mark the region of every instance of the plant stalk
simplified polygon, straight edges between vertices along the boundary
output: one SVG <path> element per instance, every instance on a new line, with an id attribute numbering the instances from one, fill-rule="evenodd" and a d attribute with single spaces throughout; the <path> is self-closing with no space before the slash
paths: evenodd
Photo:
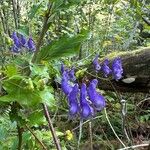
<path id="1" fill-rule="evenodd" d="M 52 121 L 49 114 L 47 106 L 44 104 L 43 103 L 43 108 L 45 115 L 46 118 L 48 122 L 50 131 L 51 131 L 52 136 L 56 146 L 57 150 L 61 150 L 61 147 L 58 139 L 54 128 L 52 122 Z"/>
<path id="2" fill-rule="evenodd" d="M 89 129 L 90 141 L 90 150 L 93 150 L 93 144 L 92 131 L 92 124 L 90 120 L 89 125 Z"/>
<path id="3" fill-rule="evenodd" d="M 43 39 L 45 34 L 48 29 L 48 25 L 49 27 L 48 23 L 48 19 L 49 19 L 52 6 L 52 3 L 49 2 L 48 6 L 48 10 L 46 11 L 47 13 L 45 15 L 43 26 L 43 27 L 38 40 L 37 41 L 36 46 L 36 50 L 32 59 L 32 63 L 36 61 L 36 58 L 40 50 L 40 48 L 42 44 Z"/>
<path id="4" fill-rule="evenodd" d="M 22 127 L 21 129 L 19 125 L 17 125 L 18 135 L 18 150 L 21 150 L 22 148 Z"/>
<path id="5" fill-rule="evenodd" d="M 40 50 L 40 48 L 42 44 L 43 39 L 45 34 L 48 29 L 49 26 L 48 21 L 49 17 L 51 16 L 50 14 L 52 6 L 52 4 L 49 0 L 48 8 L 46 12 L 44 20 L 43 27 L 38 40 L 37 41 L 36 46 L 36 50 L 32 59 L 32 63 L 34 63 L 36 60 L 38 54 Z M 45 116 L 48 122 L 49 128 L 51 132 L 54 142 L 56 146 L 57 150 L 61 150 L 61 147 L 58 139 L 54 128 L 52 122 L 52 121 L 49 114 L 48 109 L 46 105 L 47 104 L 41 104 L 43 105 L 43 109 L 45 114 Z"/>
<path id="6" fill-rule="evenodd" d="M 25 126 L 31 133 L 37 141 L 41 146 L 43 149 L 43 150 L 47 150 L 46 146 L 44 145 L 42 141 L 40 141 L 40 140 L 31 129 L 32 128 L 29 128 L 26 124 Z"/>
<path id="7" fill-rule="evenodd" d="M 120 143 L 125 147 L 126 147 L 126 146 L 119 137 L 113 127 L 108 117 L 108 115 L 105 107 L 104 109 L 106 118 L 108 122 L 108 123 L 110 126 L 114 134 Z"/>
<path id="8" fill-rule="evenodd" d="M 16 6 L 16 1 L 14 0 L 12 0 L 13 12 L 15 24 L 16 29 L 18 29 L 18 25 L 17 20 L 19 19 L 17 19 Z"/>
<path id="9" fill-rule="evenodd" d="M 121 104 L 122 110 L 121 108 L 122 122 L 122 128 L 124 132 L 124 134 L 130 144 L 131 141 L 127 132 L 126 125 L 125 127 L 126 121 L 126 115 L 127 111 L 126 106 L 126 100 L 121 99 L 123 100 L 121 100 Z"/>

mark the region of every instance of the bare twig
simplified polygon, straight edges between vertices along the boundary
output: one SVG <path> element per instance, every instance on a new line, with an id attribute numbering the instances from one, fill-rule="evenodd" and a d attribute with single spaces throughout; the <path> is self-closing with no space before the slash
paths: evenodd
<path id="1" fill-rule="evenodd" d="M 25 126 L 31 133 L 37 141 L 41 146 L 43 149 L 43 150 L 47 150 L 46 146 L 44 145 L 42 141 L 39 140 L 39 139 L 31 129 L 32 128 L 29 128 L 26 124 Z"/>
<path id="2" fill-rule="evenodd" d="M 150 97 L 147 98 L 139 102 L 136 106 L 140 107 L 138 106 L 140 105 L 142 105 L 140 104 L 146 101 L 149 101 L 150 99 Z"/>
<path id="3" fill-rule="evenodd" d="M 119 149 L 117 150 L 123 150 L 132 149 L 140 147 L 146 147 L 150 145 L 148 144 L 139 144 L 141 145 L 136 145 L 132 146 Z"/>
<path id="4" fill-rule="evenodd" d="M 49 114 L 47 106 L 44 104 L 43 103 L 43 108 L 45 115 L 46 118 L 48 122 L 50 131 L 51 131 L 52 136 L 56 146 L 57 150 L 61 150 L 61 147 L 58 139 L 54 128 Z"/>

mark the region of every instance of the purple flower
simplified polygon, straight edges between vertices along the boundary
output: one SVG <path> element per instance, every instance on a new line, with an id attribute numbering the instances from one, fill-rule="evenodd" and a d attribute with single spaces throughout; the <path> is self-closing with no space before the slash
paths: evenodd
<path id="1" fill-rule="evenodd" d="M 27 42 L 28 48 L 30 51 L 35 51 L 35 44 L 32 38 L 30 37 Z"/>
<path id="2" fill-rule="evenodd" d="M 83 83 L 81 87 L 80 94 L 80 99 L 81 113 L 81 117 L 83 118 L 87 118 L 93 115 L 94 111 L 92 107 L 91 107 L 86 99 L 87 95 L 86 86 L 87 85 Z"/>
<path id="3" fill-rule="evenodd" d="M 118 80 L 122 78 L 123 71 L 121 59 L 119 58 L 115 58 L 112 63 L 112 72 L 115 80 Z"/>
<path id="4" fill-rule="evenodd" d="M 26 46 L 26 41 L 27 43 L 26 38 L 22 35 L 20 35 L 20 42 L 22 46 Z"/>
<path id="5" fill-rule="evenodd" d="M 101 67 L 98 60 L 99 55 L 96 55 L 96 56 L 93 61 L 94 68 L 97 72 L 98 71 L 102 68 Z"/>
<path id="6" fill-rule="evenodd" d="M 87 118 L 93 115 L 94 114 L 94 110 L 93 109 L 88 103 L 89 102 L 84 103 L 86 102 L 82 102 L 81 105 L 82 112 L 81 113 L 81 117 L 83 118 Z"/>
<path id="7" fill-rule="evenodd" d="M 61 73 L 62 75 L 65 71 L 67 74 L 66 73 L 68 80 L 73 81 L 77 80 L 76 79 L 74 70 L 76 69 L 73 68 L 69 70 L 70 69 L 65 69 L 65 68 L 64 64 L 61 64 Z"/>
<path id="8" fill-rule="evenodd" d="M 77 99 L 79 91 L 78 84 L 75 84 L 73 88 L 72 89 L 72 90 L 68 96 L 69 106 L 69 113 L 72 117 L 73 116 L 79 112 L 79 108 Z"/>
<path id="9" fill-rule="evenodd" d="M 16 33 L 17 32 L 13 32 L 12 37 L 14 44 L 15 47 L 20 48 L 21 48 L 21 44 L 19 39 Z"/>
<path id="10" fill-rule="evenodd" d="M 62 76 L 61 84 L 61 88 L 63 92 L 67 95 L 71 92 L 72 88 L 70 84 L 69 83 L 68 79 L 68 75 L 66 71 L 65 71 Z"/>
<path id="11" fill-rule="evenodd" d="M 11 51 L 15 53 L 19 53 L 20 52 L 19 48 L 14 45 L 11 47 Z"/>
<path id="12" fill-rule="evenodd" d="M 69 107 L 69 112 L 70 116 L 74 116 L 79 112 L 79 108 L 78 103 L 74 102 L 71 102 L 69 105 L 70 109 Z"/>
<path id="13" fill-rule="evenodd" d="M 98 81 L 97 79 L 93 79 L 90 84 L 88 88 L 88 95 L 90 99 L 90 100 L 93 104 L 97 110 L 102 110 L 105 106 L 106 105 L 104 97 L 96 91 L 96 88 Z"/>
<path id="14" fill-rule="evenodd" d="M 69 72 L 69 74 L 70 80 L 75 81 L 76 79 L 74 70 L 76 69 L 72 68 Z"/>
<path id="15" fill-rule="evenodd" d="M 108 59 L 105 59 L 102 65 L 102 70 L 103 72 L 105 77 L 107 77 L 111 72 L 111 70 L 108 65 L 109 63 Z"/>

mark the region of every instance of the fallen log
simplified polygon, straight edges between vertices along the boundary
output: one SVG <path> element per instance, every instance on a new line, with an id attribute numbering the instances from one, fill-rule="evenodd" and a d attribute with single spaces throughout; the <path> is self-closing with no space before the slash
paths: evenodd
<path id="1" fill-rule="evenodd" d="M 110 64 L 115 57 L 119 57 L 121 58 L 124 72 L 123 74 L 123 78 L 118 81 L 113 80 L 115 79 L 104 80 L 100 77 L 102 77 L 102 74 L 100 73 L 97 74 L 98 78 L 102 79 L 99 82 L 99 88 L 103 90 L 115 91 L 116 90 L 122 92 L 135 92 L 150 93 L 150 47 L 146 47 L 148 48 L 143 48 L 138 50 L 132 51 L 112 53 L 105 57 L 110 59 Z M 91 66 L 89 70 L 92 72 L 91 74 L 94 74 L 94 71 L 91 71 Z M 88 74 L 88 78 L 92 78 L 94 77 L 91 75 L 89 76 Z"/>

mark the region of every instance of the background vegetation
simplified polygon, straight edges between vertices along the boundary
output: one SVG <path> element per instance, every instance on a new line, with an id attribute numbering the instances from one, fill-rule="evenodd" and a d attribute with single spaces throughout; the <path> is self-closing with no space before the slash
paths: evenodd
<path id="1" fill-rule="evenodd" d="M 142 145 L 146 144 L 146 148 L 143 146 L 138 149 L 147 149 L 150 135 L 150 108 L 150 97 L 149 93 L 131 93 L 133 92 L 124 93 L 117 91 L 112 92 L 108 91 L 103 91 L 99 88 L 105 97 L 107 105 L 105 109 L 94 117 L 82 122 L 78 117 L 72 120 L 68 116 L 68 107 L 66 98 L 62 92 L 59 85 L 61 79 L 60 68 L 62 61 L 67 67 L 76 66 L 76 76 L 79 81 L 84 80 L 88 80 L 88 72 L 85 66 L 89 66 L 96 54 L 100 54 L 100 59 L 108 54 L 115 52 L 130 51 L 143 47 L 150 47 L 150 4 L 149 0 L 23 0 L 1 0 L 0 5 L 0 97 L 0 150 L 10 150 L 22 149 L 27 150 L 56 149 L 57 141 L 53 141 L 57 136 L 63 150 L 89 149 L 98 150 L 100 149 L 109 150 L 117 149 L 134 145 Z M 21 53 L 14 53 L 10 50 L 13 43 L 11 36 L 14 31 L 23 35 L 27 38 L 32 37 L 36 44 L 36 52 L 32 53 L 22 49 Z M 52 136 L 48 126 L 45 106 L 48 107 L 51 119 L 51 123 L 55 128 L 56 135 Z M 121 100 L 125 99 L 125 106 Z"/>

